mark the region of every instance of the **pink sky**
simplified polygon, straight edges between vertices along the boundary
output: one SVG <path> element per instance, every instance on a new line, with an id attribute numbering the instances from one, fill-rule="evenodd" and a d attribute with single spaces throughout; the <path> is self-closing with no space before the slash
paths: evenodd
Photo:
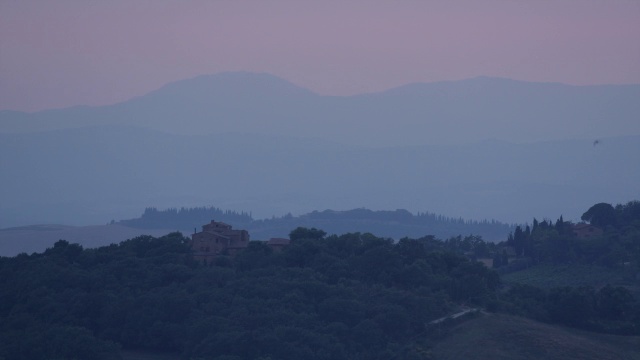
<path id="1" fill-rule="evenodd" d="M 339 1 L 263 0 L 259 1 L 77 0 L 0 0 L 0 109 L 31 111 L 77 105 L 101 105 L 122 101 L 158 88 L 165 83 L 205 74 L 239 70 L 271 73 L 319 93 L 343 95 L 381 90 L 411 82 L 454 80 L 483 75 L 534 81 L 552 81 L 578 85 L 640 83 L 640 0 L 517 0 L 379 1 L 375 0 Z"/>

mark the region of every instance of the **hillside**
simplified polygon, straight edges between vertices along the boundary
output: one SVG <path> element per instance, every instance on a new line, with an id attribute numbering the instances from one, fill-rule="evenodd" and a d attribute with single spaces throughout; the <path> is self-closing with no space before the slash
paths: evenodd
<path id="1" fill-rule="evenodd" d="M 629 360 L 640 359 L 640 336 L 619 336 L 599 334 L 551 325 L 519 317 L 501 314 L 487 314 L 467 321 L 452 328 L 444 338 L 438 341 L 432 350 L 434 359 L 443 360 L 455 360 L 459 359 L 476 360 L 535 360 L 539 359 L 552 360 Z"/>

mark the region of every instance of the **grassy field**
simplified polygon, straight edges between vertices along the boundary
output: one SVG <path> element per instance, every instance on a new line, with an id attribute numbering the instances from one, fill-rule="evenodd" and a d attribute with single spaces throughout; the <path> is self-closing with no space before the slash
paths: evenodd
<path id="1" fill-rule="evenodd" d="M 634 286 L 633 282 L 627 277 L 623 270 L 617 270 L 599 266 L 579 265 L 561 265 L 541 264 L 522 270 L 507 274 L 501 276 L 502 281 L 507 284 L 518 283 L 531 285 L 543 288 L 548 288 L 564 286 L 581 286 L 585 285 L 597 288 L 610 284 L 616 286 Z"/>
<path id="2" fill-rule="evenodd" d="M 445 338 L 438 342 L 432 350 L 435 359 L 441 360 L 452 359 L 478 360 L 482 359 L 501 360 L 531 360 L 535 359 L 558 360 L 600 360 L 604 359 L 613 360 L 624 359 L 629 360 L 640 359 L 640 337 L 628 337 L 599 334 L 550 325 L 519 317 L 500 314 L 486 314 L 467 321 L 453 327 Z"/>

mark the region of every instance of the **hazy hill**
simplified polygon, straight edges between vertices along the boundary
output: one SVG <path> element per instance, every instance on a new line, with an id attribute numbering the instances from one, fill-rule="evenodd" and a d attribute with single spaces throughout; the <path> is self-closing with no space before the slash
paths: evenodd
<path id="1" fill-rule="evenodd" d="M 250 73 L 222 73 L 216 75 L 202 76 L 169 84 L 160 89 L 122 103 L 99 107 L 82 107 L 45 111 L 30 114 L 10 111 L 0 111 L 0 132 L 22 132 L 94 125 L 123 125 L 144 127 L 176 134 L 220 134 L 230 132 L 248 132 L 256 134 L 322 138 L 326 140 L 354 144 L 384 146 L 464 143 L 492 138 L 520 142 L 541 141 L 571 138 L 596 138 L 640 133 L 640 85 L 572 86 L 554 83 L 535 83 L 496 78 L 481 77 L 460 81 L 412 84 L 382 92 L 344 97 L 318 95 L 271 75 Z"/>
<path id="2" fill-rule="evenodd" d="M 254 219 L 248 214 L 224 211 L 218 208 L 204 208 L 158 210 L 149 208 L 138 218 L 119 221 L 117 224 L 136 228 L 149 229 L 168 228 L 183 229 L 189 234 L 191 229 L 196 229 L 212 220 L 225 222 L 235 227 L 248 230 L 252 239 L 266 240 L 272 237 L 287 237 L 292 230 L 298 227 L 316 228 L 321 229 L 330 234 L 336 234 L 358 232 L 369 232 L 380 236 L 398 239 L 405 237 L 419 238 L 429 234 L 441 239 L 460 235 L 465 236 L 470 234 L 479 235 L 489 241 L 503 241 L 514 228 L 510 225 L 494 221 L 471 221 L 458 218 L 450 218 L 435 214 L 427 213 L 413 214 L 405 210 L 385 211 L 374 211 L 366 209 L 354 209 L 345 211 L 323 210 L 295 216 L 289 214 L 284 216 L 265 219 Z"/>
<path id="3" fill-rule="evenodd" d="M 213 219 L 231 224 L 234 228 L 248 230 L 252 240 L 266 240 L 272 237 L 287 237 L 291 231 L 298 227 L 315 227 L 323 230 L 330 234 L 338 234 L 351 232 L 372 233 L 383 237 L 397 239 L 405 237 L 419 238 L 431 234 L 442 240 L 454 236 L 480 235 L 486 241 L 503 241 L 513 229 L 511 225 L 490 221 L 468 221 L 425 213 L 414 215 L 405 210 L 387 211 L 373 211 L 365 209 L 356 209 L 348 211 L 316 211 L 298 216 L 288 215 L 266 219 L 253 219 L 249 214 L 233 212 L 210 207 L 208 208 L 158 210 L 148 207 L 140 217 L 120 221 L 108 225 L 76 226 L 50 225 L 37 225 L 0 229 L 0 256 L 14 256 L 20 253 L 43 252 L 61 238 L 79 244 L 86 248 L 94 248 L 113 244 L 142 235 L 162 236 L 174 231 L 181 231 L 188 237 L 196 228 L 199 232 L 202 225 L 207 224 Z"/>
<path id="4" fill-rule="evenodd" d="M 250 226 L 252 233 L 259 239 L 266 239 L 285 235 L 293 229 L 300 226 L 309 228 L 313 227 L 324 230 L 329 234 L 336 234 L 358 232 L 364 233 L 369 232 L 379 236 L 397 239 L 405 237 L 418 238 L 428 235 L 433 235 L 440 239 L 446 239 L 454 236 L 479 235 L 488 241 L 502 241 L 514 227 L 510 225 L 494 221 L 471 221 L 458 218 L 449 218 L 435 214 L 425 213 L 413 214 L 405 210 L 385 211 L 373 211 L 366 209 L 355 209 L 346 211 L 339 211 L 327 210 L 320 212 L 316 211 L 298 216 L 285 216 L 280 218 L 268 219 L 253 222 Z"/>
<path id="5" fill-rule="evenodd" d="M 300 214 L 319 209 L 343 210 L 363 207 L 376 210 L 404 208 L 412 212 L 427 212 L 473 220 L 494 219 L 509 223 L 522 223 L 536 217 L 564 215 L 566 220 L 576 220 L 586 208 L 597 202 L 621 203 L 640 197 L 640 170 L 632 164 L 640 164 L 640 137 L 605 138 L 596 146 L 589 140 L 580 140 L 517 144 L 499 141 L 487 141 L 466 145 L 397 147 L 377 148 L 338 144 L 321 140 L 236 134 L 212 135 L 173 135 L 140 128 L 110 126 L 67 129 L 32 133 L 0 134 L 0 227 L 48 223 L 75 225 L 103 224 L 111 220 L 137 217 L 142 208 L 189 207 L 215 205 L 223 209 L 251 211 L 256 219 L 289 213 Z"/>

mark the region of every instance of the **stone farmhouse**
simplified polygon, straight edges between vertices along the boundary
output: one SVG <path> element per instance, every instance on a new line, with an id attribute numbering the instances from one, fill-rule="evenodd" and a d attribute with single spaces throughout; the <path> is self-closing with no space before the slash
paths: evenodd
<path id="1" fill-rule="evenodd" d="M 235 255 L 238 251 L 247 247 L 249 242 L 249 233 L 245 230 L 234 230 L 231 225 L 225 223 L 212 220 L 210 223 L 202 226 L 202 231 L 194 233 L 192 237 L 191 247 L 193 251 L 194 260 L 208 262 L 212 260 L 218 255 Z"/>
<path id="2" fill-rule="evenodd" d="M 234 255 L 248 246 L 250 237 L 246 230 L 234 230 L 231 225 L 213 220 L 209 224 L 203 225 L 201 232 L 196 232 L 192 235 L 191 246 L 193 252 L 193 256 L 196 261 L 209 263 L 215 259 L 218 255 Z M 283 238 L 272 238 L 265 243 L 275 252 L 278 252 L 290 244 L 290 240 Z"/>

